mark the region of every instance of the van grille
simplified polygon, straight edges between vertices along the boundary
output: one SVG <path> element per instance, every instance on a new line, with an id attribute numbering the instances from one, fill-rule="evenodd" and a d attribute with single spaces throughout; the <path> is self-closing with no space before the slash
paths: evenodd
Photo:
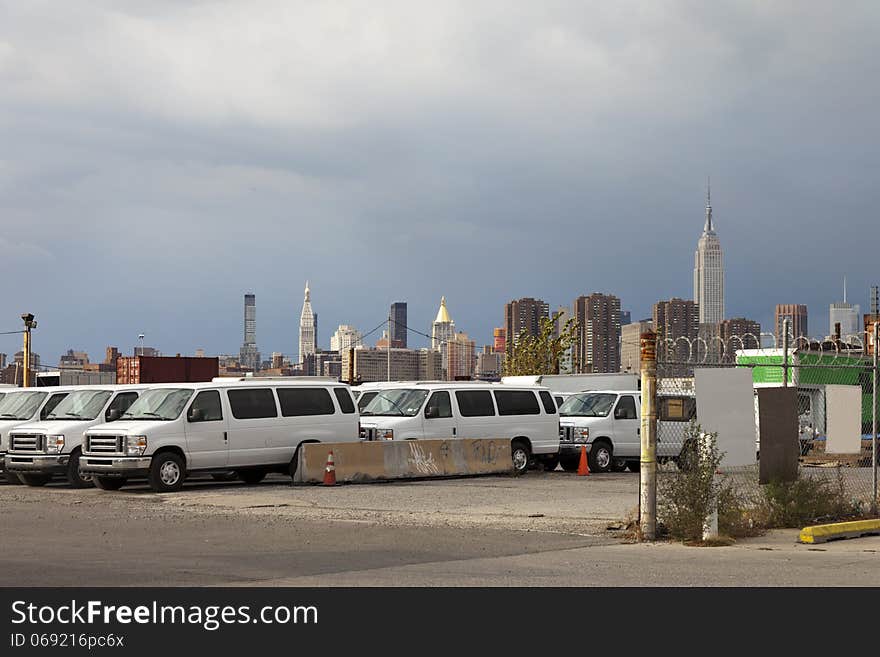
<path id="1" fill-rule="evenodd" d="M 10 438 L 11 443 L 10 447 L 10 451 L 18 451 L 33 452 L 42 451 L 43 442 L 45 437 L 40 434 L 12 434 Z"/>
<path id="2" fill-rule="evenodd" d="M 87 452 L 92 453 L 121 453 L 122 449 L 122 436 L 87 436 Z"/>
<path id="3" fill-rule="evenodd" d="M 570 426 L 560 426 L 559 434 L 560 438 L 560 441 L 567 442 L 573 442 L 573 437 L 574 427 Z"/>
<path id="4" fill-rule="evenodd" d="M 371 441 L 375 441 L 377 439 L 376 436 L 377 429 L 370 427 L 360 427 L 360 436 L 361 440 Z"/>

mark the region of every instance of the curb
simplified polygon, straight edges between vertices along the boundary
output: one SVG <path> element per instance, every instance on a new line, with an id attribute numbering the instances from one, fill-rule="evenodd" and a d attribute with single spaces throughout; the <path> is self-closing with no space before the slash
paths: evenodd
<path id="1" fill-rule="evenodd" d="M 813 526 L 802 529 L 799 538 L 799 542 L 809 544 L 823 543 L 832 540 L 851 538 L 856 538 L 869 535 L 880 535 L 880 520 L 862 520 Z"/>

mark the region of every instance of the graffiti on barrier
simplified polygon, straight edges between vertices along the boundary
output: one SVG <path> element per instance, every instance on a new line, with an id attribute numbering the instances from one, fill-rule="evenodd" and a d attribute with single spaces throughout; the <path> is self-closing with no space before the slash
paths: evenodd
<path id="1" fill-rule="evenodd" d="M 440 469 L 434 458 L 433 454 L 425 454 L 424 450 L 413 440 L 410 444 L 410 452 L 409 465 L 417 472 L 425 475 L 440 474 Z"/>

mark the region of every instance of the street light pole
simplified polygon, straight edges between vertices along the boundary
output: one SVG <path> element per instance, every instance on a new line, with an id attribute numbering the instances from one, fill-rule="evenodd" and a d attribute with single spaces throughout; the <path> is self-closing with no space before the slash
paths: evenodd
<path id="1" fill-rule="evenodd" d="M 30 313 L 25 313 L 20 316 L 25 326 L 23 337 L 23 387 L 29 387 L 31 350 L 31 342 L 30 338 L 31 330 L 37 326 L 37 322 L 34 319 L 34 315 Z"/>

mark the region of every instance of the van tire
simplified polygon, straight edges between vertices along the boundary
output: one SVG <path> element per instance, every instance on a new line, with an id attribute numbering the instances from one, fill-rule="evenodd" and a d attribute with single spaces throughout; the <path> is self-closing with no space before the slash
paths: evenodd
<path id="1" fill-rule="evenodd" d="M 596 473 L 604 473 L 610 471 L 614 460 L 613 453 L 613 449 L 610 443 L 604 439 L 594 441 L 588 456 L 590 471 Z"/>
<path id="2" fill-rule="evenodd" d="M 211 477 L 213 480 L 222 482 L 229 481 L 233 481 L 237 479 L 237 474 L 231 471 L 229 472 L 211 473 Z"/>
<path id="3" fill-rule="evenodd" d="M 515 474 L 524 474 L 528 469 L 529 463 L 531 459 L 531 454 L 527 443 L 523 440 L 514 440 L 511 444 L 511 455 Z"/>
<path id="4" fill-rule="evenodd" d="M 542 461 L 545 471 L 551 472 L 555 470 L 559 463 L 560 459 L 558 455 L 548 457 L 544 457 Z"/>
<path id="5" fill-rule="evenodd" d="M 162 452 L 152 458 L 148 478 L 151 489 L 156 492 L 175 492 L 181 489 L 185 478 L 186 472 L 183 459 L 177 454 L 173 452 Z"/>
<path id="6" fill-rule="evenodd" d="M 620 457 L 615 457 L 612 459 L 611 472 L 624 472 L 627 468 L 627 461 Z"/>
<path id="7" fill-rule="evenodd" d="M 9 472 L 7 470 L 4 474 L 6 482 L 10 485 L 21 485 L 24 483 L 19 476 L 15 473 Z"/>
<path id="8" fill-rule="evenodd" d="M 570 457 L 568 458 L 562 458 L 561 463 L 562 467 L 565 472 L 577 472 L 579 465 L 579 457 L 574 458 Z"/>
<path id="9" fill-rule="evenodd" d="M 96 488 L 108 491 L 115 491 L 120 489 L 127 483 L 127 479 L 123 477 L 110 477 L 96 476 L 91 478 Z"/>
<path id="10" fill-rule="evenodd" d="M 261 482 L 267 474 L 265 470 L 240 470 L 235 473 L 245 484 L 253 485 Z"/>
<path id="11" fill-rule="evenodd" d="M 71 455 L 68 462 L 68 466 L 66 476 L 66 480 L 71 487 L 80 489 L 90 487 L 93 485 L 90 477 L 84 477 L 80 475 L 79 468 L 81 453 L 81 448 L 75 448 Z"/>
<path id="12" fill-rule="evenodd" d="M 23 483 L 32 487 L 41 487 L 46 485 L 51 479 L 51 475 L 44 474 L 22 473 L 19 476 Z"/>

